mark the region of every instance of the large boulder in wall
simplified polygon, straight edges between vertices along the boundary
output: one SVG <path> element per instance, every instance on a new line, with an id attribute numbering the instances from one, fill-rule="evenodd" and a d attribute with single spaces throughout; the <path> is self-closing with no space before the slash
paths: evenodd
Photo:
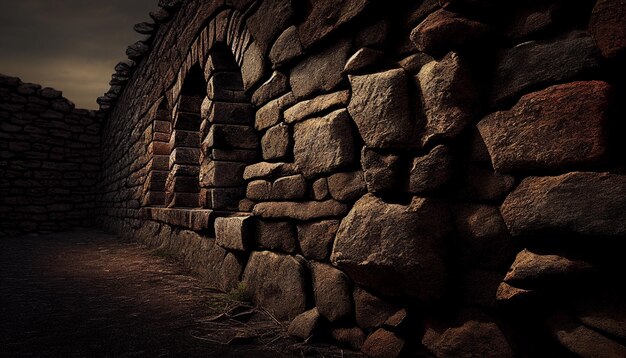
<path id="1" fill-rule="evenodd" d="M 242 282 L 246 291 L 251 297 L 254 303 L 268 310 L 279 320 L 291 320 L 306 310 L 305 268 L 293 257 L 286 255 L 282 255 L 267 251 L 252 253 L 243 275 Z"/>
<path id="2" fill-rule="evenodd" d="M 373 195 L 367 194 L 356 202 L 353 208 L 342 222 L 338 230 L 331 257 L 332 263 L 345 271 L 356 283 L 386 295 L 402 295 L 429 301 L 436 299 L 442 295 L 445 287 L 445 269 L 443 260 L 444 242 L 450 228 L 447 206 L 436 199 L 414 197 L 410 204 L 387 203 Z"/>

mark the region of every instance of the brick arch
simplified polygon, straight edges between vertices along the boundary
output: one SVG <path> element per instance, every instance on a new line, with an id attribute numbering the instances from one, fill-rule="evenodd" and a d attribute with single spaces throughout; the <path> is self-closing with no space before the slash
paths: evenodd
<path id="1" fill-rule="evenodd" d="M 258 160 L 259 141 L 253 126 L 254 110 L 248 94 L 263 77 L 265 61 L 257 45 L 245 26 L 242 15 L 236 10 L 226 9 L 214 16 L 198 34 L 180 68 L 175 83 L 167 93 L 168 100 L 175 104 L 172 114 L 172 136 L 170 142 L 169 174 L 166 185 L 166 206 L 171 207 L 203 208 L 230 211 L 239 211 L 239 201 L 245 198 L 245 182 L 242 175 L 245 166 Z M 194 83 L 204 83 L 206 91 L 200 96 L 188 93 Z M 181 120 L 181 116 L 195 123 L 194 127 Z"/>

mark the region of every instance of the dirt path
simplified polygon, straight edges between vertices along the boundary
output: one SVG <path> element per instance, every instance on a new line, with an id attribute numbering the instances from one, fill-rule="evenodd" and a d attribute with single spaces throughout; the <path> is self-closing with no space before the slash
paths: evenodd
<path id="1" fill-rule="evenodd" d="M 262 312 L 254 311 L 231 300 L 225 295 L 211 290 L 177 263 L 156 255 L 148 249 L 99 232 L 82 230 L 75 232 L 34 237 L 24 237 L 0 240 L 0 356 L 106 357 L 248 357 L 313 356 L 337 357 L 353 355 L 336 348 L 299 344 L 284 335 L 284 327 Z M 235 336 L 238 343 L 227 344 Z"/>

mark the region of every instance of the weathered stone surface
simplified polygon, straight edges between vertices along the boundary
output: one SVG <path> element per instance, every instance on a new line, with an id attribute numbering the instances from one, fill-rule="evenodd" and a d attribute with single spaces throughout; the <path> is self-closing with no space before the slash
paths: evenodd
<path id="1" fill-rule="evenodd" d="M 273 182 L 270 195 L 271 199 L 280 200 L 285 200 L 300 199 L 304 197 L 306 193 L 306 182 L 304 177 L 300 174 L 282 177 Z"/>
<path id="2" fill-rule="evenodd" d="M 259 141 L 253 127 L 241 125 L 215 124 L 210 127 L 209 132 L 201 145 L 205 150 L 209 148 L 232 149 L 232 148 L 247 149 L 256 149 L 259 145 Z"/>
<path id="3" fill-rule="evenodd" d="M 427 327 L 422 342 L 436 357 L 472 357 L 476 356 L 497 357 L 507 358 L 515 356 L 511 348 L 504 335 L 497 325 L 485 317 L 469 314 L 462 324 L 444 329 L 434 329 L 431 327 Z"/>
<path id="4" fill-rule="evenodd" d="M 626 293 L 622 287 L 613 287 L 608 285 L 599 289 L 589 290 L 583 287 L 584 293 L 577 295 L 572 305 L 577 317 L 581 322 L 590 327 L 622 339 L 626 339 Z"/>
<path id="5" fill-rule="evenodd" d="M 399 190 L 401 172 L 400 158 L 395 155 L 384 155 L 365 147 L 361 150 L 361 164 L 364 171 L 364 179 L 366 183 L 368 191 L 375 193 L 387 191 Z"/>
<path id="6" fill-rule="evenodd" d="M 245 51 L 241 57 L 239 65 L 240 65 L 243 83 L 243 88 L 247 91 L 256 85 L 262 78 L 265 72 L 265 58 L 262 51 L 256 43 L 252 42 Z"/>
<path id="7" fill-rule="evenodd" d="M 523 180 L 520 184 L 506 199 L 501 208 L 502 215 L 511 233 L 515 236 L 538 234 L 545 232 L 603 236 L 621 236 L 626 235 L 626 182 L 626 176 L 606 173 L 595 173 L 576 172 L 552 177 L 529 177 Z"/>
<path id="8" fill-rule="evenodd" d="M 596 2 L 592 12 L 589 26 L 589 30 L 593 36 L 604 57 L 611 59 L 617 58 L 625 53 L 626 49 L 626 26 L 624 26 L 626 19 L 626 3 L 622 0 L 601 0 Z"/>
<path id="9" fill-rule="evenodd" d="M 452 174 L 452 166 L 451 155 L 447 147 L 443 145 L 438 145 L 425 155 L 414 158 L 410 172 L 409 183 L 409 190 L 411 193 L 432 192 L 442 187 L 448 181 Z"/>
<path id="10" fill-rule="evenodd" d="M 252 232 L 252 219 L 248 216 L 242 216 L 240 217 L 219 217 L 215 219 L 215 234 L 216 244 L 227 249 L 243 251 L 248 250 Z"/>
<path id="11" fill-rule="evenodd" d="M 557 169 L 594 164 L 603 159 L 606 154 L 606 125 L 608 118 L 607 112 L 610 95 L 610 87 L 606 82 L 592 81 L 590 82 L 575 82 L 551 87 L 522 97 L 517 105 L 509 111 L 497 112 L 481 120 L 478 127 L 489 151 L 495 169 L 502 172 L 524 170 Z"/>
<path id="12" fill-rule="evenodd" d="M 476 94 L 477 90 L 470 76 L 466 65 L 457 53 L 451 52 L 439 61 L 433 61 L 423 66 L 417 76 L 423 99 L 423 109 L 426 119 L 425 128 L 421 138 L 422 143 L 426 144 L 433 140 L 454 138 L 459 135 L 473 118 Z"/>
<path id="13" fill-rule="evenodd" d="M 500 304 L 514 304 L 518 303 L 520 304 L 527 303 L 534 298 L 538 296 L 536 291 L 527 289 L 523 289 L 512 286 L 504 282 L 501 282 L 496 292 L 496 302 Z"/>
<path id="14" fill-rule="evenodd" d="M 255 179 L 260 178 L 267 178 L 279 175 L 288 175 L 297 173 L 297 168 L 291 163 L 276 163 L 261 162 L 246 166 L 244 172 L 243 176 L 245 180 Z"/>
<path id="15" fill-rule="evenodd" d="M 505 277 L 504 281 L 516 287 L 531 288 L 544 284 L 548 284 L 558 282 L 562 282 L 568 279 L 573 279 L 580 278 L 580 276 L 594 271 L 594 267 L 589 263 L 583 260 L 577 259 L 573 259 L 558 255 L 550 254 L 538 254 L 525 249 L 516 255 L 516 258 Z"/>
<path id="16" fill-rule="evenodd" d="M 347 106 L 350 97 L 350 93 L 348 90 L 344 90 L 332 93 L 320 95 L 310 100 L 300 102 L 285 110 L 284 114 L 285 122 L 290 123 L 297 122 L 328 110 L 329 110 Z"/>
<path id="17" fill-rule="evenodd" d="M 331 91 L 343 80 L 342 71 L 345 63 L 348 57 L 348 53 L 350 49 L 350 42 L 347 40 L 342 40 L 337 42 L 318 53 L 312 54 L 295 66 L 290 73 L 290 83 L 294 96 L 299 99 L 303 99 L 315 93 Z"/>
<path id="18" fill-rule="evenodd" d="M 329 194 L 329 192 L 327 178 L 320 178 L 315 181 L 312 186 L 312 194 L 314 199 L 317 200 L 322 200 L 326 199 Z"/>
<path id="19" fill-rule="evenodd" d="M 334 174 L 328 177 L 328 188 L 332 197 L 336 200 L 341 201 L 352 201 L 357 199 L 367 192 L 364 177 L 362 171 L 355 171 L 353 172 L 343 172 Z"/>
<path id="20" fill-rule="evenodd" d="M 213 161 L 212 160 L 207 163 L 204 163 L 200 168 L 200 185 L 205 188 L 210 187 L 227 187 L 240 186 L 244 184 L 243 175 L 245 164 L 237 162 Z"/>
<path id="21" fill-rule="evenodd" d="M 302 24 L 298 25 L 298 30 L 301 41 L 306 49 L 340 27 L 342 25 L 348 22 L 364 10 L 368 2 L 367 0 L 359 0 L 347 2 L 336 0 L 327 0 L 323 1 L 316 1 L 311 3 L 312 7 L 305 20 Z"/>
<path id="22" fill-rule="evenodd" d="M 572 317 L 567 316 L 563 313 L 559 313 L 554 315 L 547 320 L 547 324 L 552 334 L 559 342 L 564 347 L 571 352 L 582 357 L 622 357 L 626 355 L 626 347 L 579 323 Z"/>
<path id="23" fill-rule="evenodd" d="M 287 26 L 292 20 L 293 12 L 291 1 L 287 0 L 274 0 L 272 1 L 262 2 L 256 10 L 246 20 L 247 27 L 258 44 L 262 53 L 267 53 L 272 43 Z"/>
<path id="24" fill-rule="evenodd" d="M 298 238 L 303 256 L 308 259 L 321 261 L 325 261 L 329 258 L 335 236 L 340 223 L 338 220 L 325 220 L 323 221 L 300 224 L 297 226 Z"/>
<path id="25" fill-rule="evenodd" d="M 285 222 L 277 222 L 261 220 L 256 220 L 255 238 L 257 246 L 264 249 L 283 251 L 292 254 L 297 246 L 295 230 L 292 224 Z"/>
<path id="26" fill-rule="evenodd" d="M 257 89 L 252 96 L 251 100 L 253 104 L 257 106 L 261 106 L 274 99 L 285 94 L 289 89 L 289 85 L 288 78 L 283 73 L 278 71 L 273 71 L 272 76 Z"/>
<path id="27" fill-rule="evenodd" d="M 340 343 L 344 344 L 350 347 L 355 350 L 360 350 L 366 338 L 365 332 L 358 327 L 354 327 L 348 328 L 341 327 L 337 328 L 333 328 L 330 333 L 333 338 Z"/>
<path id="28" fill-rule="evenodd" d="M 348 211 L 348 207 L 344 204 L 333 200 L 327 200 L 319 202 L 269 202 L 256 204 L 253 210 L 254 215 L 264 218 L 291 218 L 304 221 L 322 218 L 329 218 L 342 216 Z"/>
<path id="29" fill-rule="evenodd" d="M 271 196 L 272 183 L 268 181 L 264 180 L 254 180 L 249 182 L 247 186 L 246 192 L 246 196 L 248 199 L 260 201 L 269 200 Z"/>
<path id="30" fill-rule="evenodd" d="M 399 309 L 384 322 L 385 326 L 392 329 L 392 330 L 396 330 L 400 329 L 408 324 L 409 319 L 409 315 L 407 309 Z"/>
<path id="31" fill-rule="evenodd" d="M 473 266 L 491 269 L 501 269 L 503 265 L 509 262 L 513 254 L 513 243 L 499 210 L 497 206 L 479 205 L 459 205 L 453 209 L 459 241 L 461 253 L 460 258 L 462 262 Z"/>
<path id="32" fill-rule="evenodd" d="M 265 160 L 274 160 L 284 158 L 288 153 L 291 139 L 287 125 L 282 123 L 268 129 L 261 139 L 261 146 L 263 158 Z"/>
<path id="33" fill-rule="evenodd" d="M 202 119 L 208 121 L 208 123 L 229 124 L 235 124 L 246 125 L 251 123 L 254 116 L 254 108 L 248 103 L 234 103 L 226 102 L 205 98 L 202 102 L 200 111 Z"/>
<path id="34" fill-rule="evenodd" d="M 297 33 L 297 30 L 295 26 L 291 26 L 284 31 L 278 38 L 270 50 L 269 57 L 275 67 L 279 67 L 304 54 L 303 48 Z"/>
<path id="35" fill-rule="evenodd" d="M 464 18 L 458 14 L 442 9 L 430 14 L 430 15 L 411 32 L 411 39 L 418 50 L 436 56 L 444 54 L 449 51 L 473 45 L 484 39 L 489 32 L 489 28 L 484 24 Z"/>
<path id="36" fill-rule="evenodd" d="M 329 265 L 315 262 L 311 262 L 313 285 L 316 305 L 320 314 L 331 322 L 337 321 L 351 314 L 352 312 L 352 301 L 348 278 L 343 272 Z"/>
<path id="37" fill-rule="evenodd" d="M 255 121 L 255 128 L 260 131 L 268 128 L 280 122 L 283 117 L 283 109 L 294 104 L 296 100 L 292 93 L 290 92 L 267 103 L 256 112 Z"/>
<path id="38" fill-rule="evenodd" d="M 410 108 L 408 88 L 408 79 L 403 69 L 394 69 L 389 71 L 365 75 L 350 75 L 349 79 L 352 87 L 352 97 L 348 109 L 366 145 L 371 148 L 394 148 L 413 147 L 417 146 L 417 123 Z"/>
<path id="39" fill-rule="evenodd" d="M 365 71 L 370 70 L 377 65 L 381 64 L 384 60 L 384 53 L 380 51 L 375 50 L 368 48 L 361 48 L 354 54 L 349 58 L 344 68 L 343 72 L 347 74 L 356 74 L 361 73 Z"/>
<path id="40" fill-rule="evenodd" d="M 138 41 L 126 48 L 126 55 L 127 55 L 129 59 L 135 60 L 139 59 L 147 53 L 150 49 L 149 45 L 146 43 L 142 41 Z"/>
<path id="41" fill-rule="evenodd" d="M 295 337 L 305 340 L 313 335 L 320 325 L 321 321 L 321 317 L 316 307 L 297 316 L 290 324 L 288 330 L 288 334 Z"/>
<path id="42" fill-rule="evenodd" d="M 305 270 L 297 260 L 290 256 L 282 255 L 266 251 L 252 253 L 244 272 L 242 281 L 248 294 L 252 297 L 254 303 L 267 309 L 279 320 L 291 320 L 306 310 Z"/>
<path id="43" fill-rule="evenodd" d="M 599 67 L 599 55 L 598 50 L 592 38 L 586 32 L 573 32 L 564 38 L 548 42 L 525 42 L 506 51 L 502 54 L 496 69 L 491 94 L 491 102 L 499 103 L 513 98 L 527 91 L 540 86 L 564 81 Z"/>
<path id="44" fill-rule="evenodd" d="M 427 54 L 422 52 L 417 52 L 419 53 L 412 54 L 402 60 L 398 61 L 398 65 L 404 69 L 407 73 L 412 74 L 417 74 L 421 69 L 425 65 L 429 63 L 434 61 L 434 58 Z"/>
<path id="45" fill-rule="evenodd" d="M 379 327 L 398 310 L 398 307 L 385 301 L 366 291 L 358 287 L 354 287 L 353 293 L 354 305 L 357 325 L 364 329 Z"/>
<path id="46" fill-rule="evenodd" d="M 331 259 L 333 264 L 345 270 L 356 283 L 387 295 L 404 295 L 428 301 L 440 297 L 445 287 L 445 268 L 443 262 L 443 241 L 449 228 L 447 208 L 437 200 L 414 197 L 410 205 L 388 204 L 368 193 L 356 203 L 350 212 L 343 220 L 337 233 Z"/>
<path id="47" fill-rule="evenodd" d="M 405 345 L 405 341 L 392 332 L 382 328 L 380 328 L 367 337 L 362 347 L 362 352 L 368 356 L 374 358 L 395 358 L 400 356 Z"/>
<path id="48" fill-rule="evenodd" d="M 346 110 L 337 110 L 324 117 L 311 119 L 298 123 L 294 127 L 294 155 L 296 165 L 301 168 L 303 174 L 307 177 L 324 174 L 350 165 L 354 162 L 354 140 L 351 129 L 349 116 Z M 320 138 L 324 138 L 323 142 Z"/>

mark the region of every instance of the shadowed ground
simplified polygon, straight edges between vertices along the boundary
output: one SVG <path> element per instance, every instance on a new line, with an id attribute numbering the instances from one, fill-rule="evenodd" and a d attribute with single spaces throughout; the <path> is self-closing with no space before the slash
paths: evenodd
<path id="1" fill-rule="evenodd" d="M 326 346 L 314 346 L 299 344 L 285 336 L 283 326 L 264 313 L 231 300 L 228 296 L 211 290 L 177 263 L 134 243 L 126 242 L 112 236 L 91 231 L 76 232 L 35 237 L 29 236 L 0 240 L 0 356 L 61 356 L 65 357 L 88 356 L 134 357 L 139 356 L 269 357 L 286 356 L 346 356 L 348 352 Z M 236 343 L 227 344 L 235 337 Z"/>

